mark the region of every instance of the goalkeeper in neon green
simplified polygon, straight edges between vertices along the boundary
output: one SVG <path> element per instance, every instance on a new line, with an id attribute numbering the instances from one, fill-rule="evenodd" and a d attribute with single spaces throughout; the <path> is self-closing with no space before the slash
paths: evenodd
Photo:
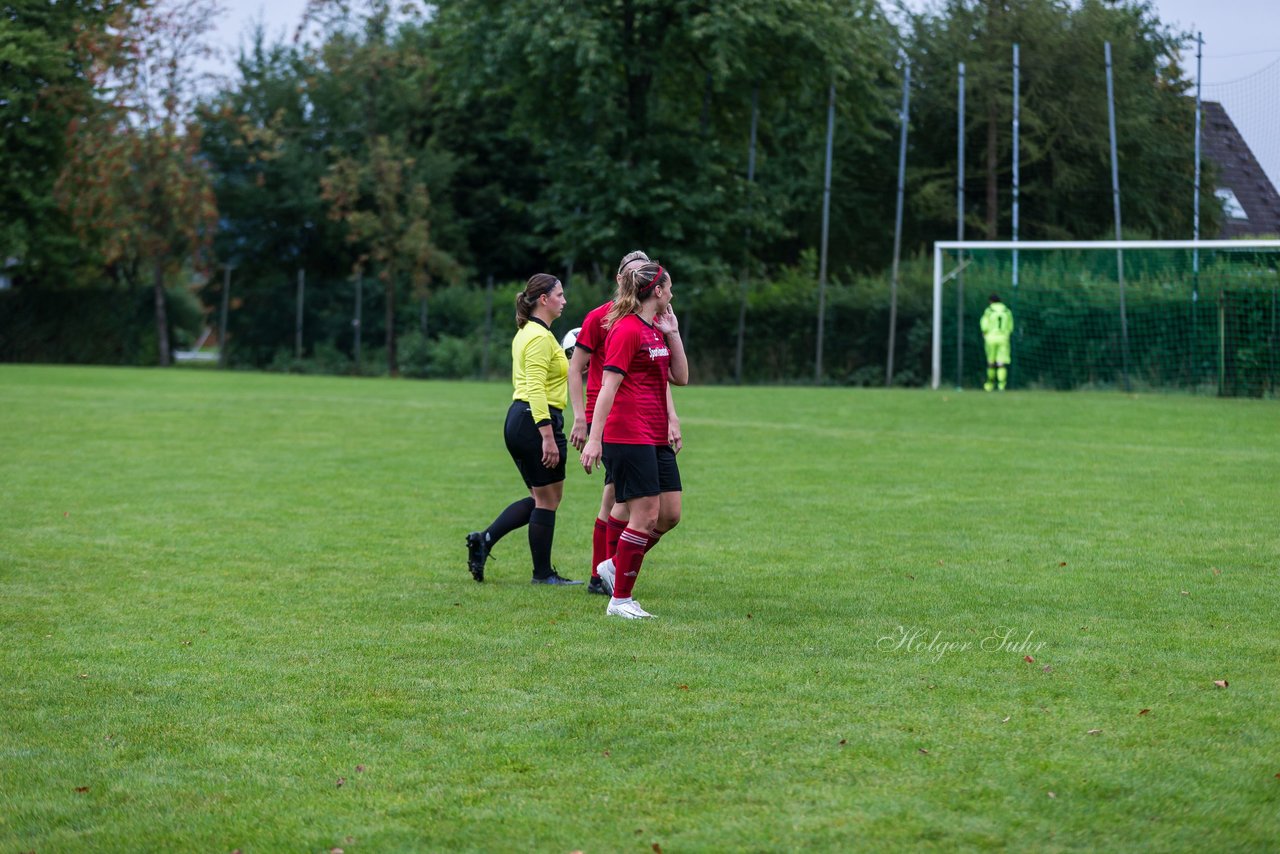
<path id="1" fill-rule="evenodd" d="M 987 392 L 997 388 L 1001 391 L 1005 391 L 1011 354 L 1010 340 L 1014 327 L 1013 315 L 1009 308 L 1001 302 L 998 294 L 991 294 L 989 306 L 985 310 L 980 319 L 980 326 L 984 339 L 987 361 L 987 379 L 983 387 Z"/>

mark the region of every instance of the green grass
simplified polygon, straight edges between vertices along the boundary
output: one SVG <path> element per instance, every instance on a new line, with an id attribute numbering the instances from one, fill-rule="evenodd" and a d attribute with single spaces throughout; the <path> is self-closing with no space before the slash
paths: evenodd
<path id="1" fill-rule="evenodd" d="M 466 573 L 462 539 L 522 492 L 499 435 L 509 392 L 503 385 L 3 365 L 0 380 L 0 851 L 119 850 L 216 851 L 581 851 L 1029 849 L 1275 850 L 1280 844 L 1280 661 L 1276 640 L 1280 554 L 1280 410 L 1270 403 L 1160 396 L 713 388 L 683 388 L 685 520 L 648 558 L 636 594 L 657 621 L 613 621 L 584 589 L 532 589 L 523 532 L 500 544 L 483 586 Z M 600 480 L 571 469 L 554 558 L 565 574 L 584 577 Z M 1000 626 L 1039 648 L 984 650 Z M 913 650 L 894 646 L 900 629 L 923 632 Z"/>

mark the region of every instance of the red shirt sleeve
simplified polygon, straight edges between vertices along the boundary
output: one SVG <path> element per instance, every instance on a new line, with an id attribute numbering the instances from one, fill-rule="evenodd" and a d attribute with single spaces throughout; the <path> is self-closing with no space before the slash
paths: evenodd
<path id="1" fill-rule="evenodd" d="M 626 375 L 631 369 L 631 364 L 638 345 L 636 325 L 629 322 L 629 317 L 619 318 L 615 326 L 610 330 L 606 339 L 603 366 L 605 370 L 611 370 Z"/>

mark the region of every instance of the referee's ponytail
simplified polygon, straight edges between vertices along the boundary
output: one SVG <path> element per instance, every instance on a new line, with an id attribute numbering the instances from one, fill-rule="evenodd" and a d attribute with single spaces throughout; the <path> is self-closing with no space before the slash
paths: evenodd
<path id="1" fill-rule="evenodd" d="M 516 324 L 518 329 L 525 326 L 542 296 L 550 293 L 560 281 L 554 275 L 543 273 L 538 273 L 530 277 L 526 284 L 525 289 L 517 294 L 515 298 Z"/>

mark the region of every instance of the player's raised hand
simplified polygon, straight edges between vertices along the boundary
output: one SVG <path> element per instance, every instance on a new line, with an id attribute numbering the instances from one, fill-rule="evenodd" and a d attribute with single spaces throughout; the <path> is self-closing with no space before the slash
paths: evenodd
<path id="1" fill-rule="evenodd" d="M 663 311 L 655 315 L 653 323 L 654 327 L 665 335 L 678 332 L 678 320 L 669 303 Z"/>

